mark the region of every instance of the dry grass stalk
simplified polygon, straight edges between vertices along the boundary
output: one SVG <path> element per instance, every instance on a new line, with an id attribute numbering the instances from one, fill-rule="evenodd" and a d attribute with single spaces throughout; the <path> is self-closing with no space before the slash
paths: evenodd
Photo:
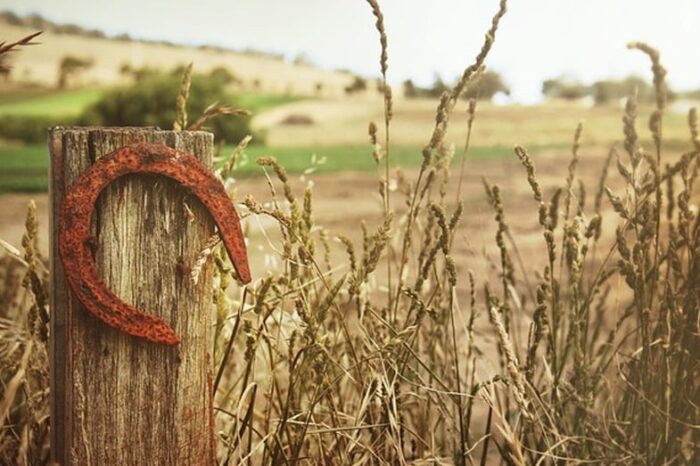
<path id="1" fill-rule="evenodd" d="M 186 129 L 192 131 L 201 130 L 208 121 L 218 116 L 226 116 L 247 117 L 251 116 L 251 112 L 247 110 L 237 109 L 217 102 L 208 106 L 203 113 L 195 122 Z M 186 112 L 184 115 L 184 120 L 186 123 Z"/>
<path id="2" fill-rule="evenodd" d="M 393 114 L 393 101 L 392 90 L 390 86 L 387 82 L 388 58 L 388 45 L 387 36 L 384 23 L 384 17 L 377 0 L 367 0 L 376 19 L 375 25 L 380 37 L 381 54 L 380 55 L 380 67 L 382 78 L 382 91 L 384 98 L 384 122 L 385 142 L 383 150 L 384 164 L 384 179 L 380 181 L 380 190 L 384 203 L 384 216 L 389 215 L 391 210 L 390 189 L 390 170 L 391 166 L 390 157 L 390 124 Z M 389 259 L 387 262 L 388 298 L 388 307 L 391 308 L 394 297 L 392 293 L 392 272 L 390 264 L 393 258 L 393 251 L 390 245 L 388 249 Z M 379 148 L 376 139 L 376 127 L 370 126 L 370 134 L 373 144 L 373 155 L 375 160 L 379 160 Z"/>
<path id="3" fill-rule="evenodd" d="M 174 131 L 181 131 L 187 129 L 187 101 L 189 96 L 193 67 L 193 63 L 190 63 L 184 70 L 181 82 L 180 91 L 177 98 L 177 116 L 173 126 Z"/>
<path id="4" fill-rule="evenodd" d="M 5 310 L 10 313 L 3 316 L 0 309 L 0 353 L 3 363 L 0 367 L 4 388 L 0 403 L 0 423 L 3 433 L 0 437 L 0 464 L 44 464 L 48 458 L 48 350 L 47 346 L 48 300 L 47 286 L 48 272 L 38 246 L 38 222 L 35 202 L 31 201 L 28 206 L 22 245 L 24 250 L 22 263 L 15 261 L 11 262 L 23 268 L 17 272 L 24 276 L 20 283 L 25 292 L 10 289 L 5 296 L 20 304 L 16 310 L 10 306 Z"/>
<path id="5" fill-rule="evenodd" d="M 0 41 L 0 72 L 7 72 L 11 68 L 4 63 L 2 55 L 10 52 L 15 51 L 22 47 L 34 45 L 38 45 L 39 43 L 33 40 L 41 34 L 42 34 L 42 30 L 29 35 L 17 41 L 8 43 L 5 41 Z"/>
<path id="6" fill-rule="evenodd" d="M 516 400 L 520 408 L 520 414 L 527 418 L 531 418 L 528 407 L 525 391 L 525 381 L 519 367 L 519 363 L 509 336 L 501 317 L 502 310 L 494 303 L 488 310 L 490 319 L 496 330 L 500 346 L 505 356 L 507 370 L 513 387 L 513 392 Z"/>

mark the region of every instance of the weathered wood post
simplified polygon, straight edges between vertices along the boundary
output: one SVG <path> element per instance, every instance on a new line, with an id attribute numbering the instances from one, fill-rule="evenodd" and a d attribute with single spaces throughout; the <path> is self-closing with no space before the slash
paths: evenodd
<path id="1" fill-rule="evenodd" d="M 128 303 L 164 319 L 181 338 L 178 346 L 159 345 L 138 339 L 110 327 L 87 312 L 69 289 L 58 248 L 60 208 L 71 184 L 97 159 L 125 145 L 142 142 L 161 144 L 190 153 L 207 166 L 211 166 L 212 134 L 204 132 L 179 132 L 132 128 L 53 128 L 49 134 L 51 165 L 50 197 L 51 201 L 51 397 L 52 458 L 62 465 L 211 465 L 215 463 L 215 449 L 211 386 L 212 317 L 210 296 L 211 268 L 205 268 L 196 286 L 180 264 L 192 264 L 201 247 L 214 231 L 210 215 L 194 196 L 173 181 L 161 176 L 133 174 L 110 184 L 100 196 L 93 218 L 96 263 L 99 274 L 114 293 Z"/>

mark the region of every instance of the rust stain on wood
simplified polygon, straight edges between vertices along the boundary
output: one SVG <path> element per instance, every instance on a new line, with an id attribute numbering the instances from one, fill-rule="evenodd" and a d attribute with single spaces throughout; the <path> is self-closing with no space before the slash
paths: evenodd
<path id="1" fill-rule="evenodd" d="M 51 379 L 51 459 L 61 465 L 115 465 L 174 464 L 186 466 L 215 466 L 215 429 L 210 382 L 212 376 L 213 320 L 214 310 L 211 297 L 213 262 L 209 260 L 202 268 L 198 283 L 183 277 L 176 263 L 193 264 L 215 229 L 210 209 L 178 181 L 165 176 L 140 173 L 126 175 L 107 185 L 97 199 L 90 227 L 90 242 L 96 245 L 94 260 L 97 272 L 108 288 L 126 302 L 168 322 L 181 340 L 176 347 L 150 343 L 108 326 L 87 311 L 69 285 L 59 252 L 60 220 L 64 200 L 81 175 L 102 158 L 126 146 L 143 143 L 159 144 L 193 155 L 203 167 L 211 167 L 213 139 L 211 133 L 162 131 L 152 128 L 53 128 L 48 135 L 51 160 L 50 194 L 51 204 L 51 324 L 50 341 Z"/>

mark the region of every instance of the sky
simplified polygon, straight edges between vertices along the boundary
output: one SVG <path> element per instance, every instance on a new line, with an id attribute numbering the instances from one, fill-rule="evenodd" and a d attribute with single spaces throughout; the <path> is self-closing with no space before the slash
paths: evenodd
<path id="1" fill-rule="evenodd" d="M 511 89 L 514 101 L 529 103 L 539 100 L 542 80 L 567 75 L 587 82 L 636 74 L 650 79 L 649 61 L 640 52 L 626 50 L 629 41 L 644 41 L 660 50 L 671 87 L 680 90 L 700 88 L 700 0 L 511 0 L 487 63 L 489 68 L 502 74 Z M 379 42 L 371 11 L 365 0 L 53 0 L 0 0 L 0 10 L 10 10 L 19 14 L 38 13 L 56 22 L 67 22 L 102 30 L 111 35 L 126 33 L 138 38 L 164 40 L 191 45 L 212 44 L 238 49 L 251 48 L 280 53 L 290 58 L 303 54 L 315 65 L 330 69 L 347 69 L 368 77 L 379 76 Z M 449 82 L 457 77 L 478 52 L 493 15 L 498 7 L 498 0 L 380 0 L 389 39 L 389 80 L 394 84 L 410 78 L 420 85 L 431 85 L 437 73 Z"/>

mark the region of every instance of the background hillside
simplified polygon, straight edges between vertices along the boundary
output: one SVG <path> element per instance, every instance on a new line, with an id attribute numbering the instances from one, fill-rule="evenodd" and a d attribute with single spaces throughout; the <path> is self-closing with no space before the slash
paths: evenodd
<path id="1" fill-rule="evenodd" d="M 11 57 L 12 72 L 9 79 L 46 86 L 56 86 L 60 61 L 68 55 L 91 61 L 93 65 L 73 81 L 72 86 L 99 86 L 123 84 L 129 80 L 121 71 L 125 65 L 135 69 L 147 67 L 165 71 L 193 62 L 197 71 L 205 73 L 221 66 L 239 79 L 242 88 L 263 92 L 298 95 L 342 95 L 344 89 L 354 78 L 348 73 L 323 70 L 304 63 L 288 63 L 278 56 L 256 52 L 239 52 L 213 47 L 192 47 L 163 43 L 138 41 L 127 38 L 107 38 L 97 31 L 88 31 L 56 25 L 45 20 L 21 19 L 14 21 L 9 14 L 0 15 L 0 28 L 3 40 L 14 41 L 40 30 L 44 31 L 40 40 L 41 46 L 30 48 Z M 19 25 L 12 22 L 22 22 L 27 24 Z"/>

